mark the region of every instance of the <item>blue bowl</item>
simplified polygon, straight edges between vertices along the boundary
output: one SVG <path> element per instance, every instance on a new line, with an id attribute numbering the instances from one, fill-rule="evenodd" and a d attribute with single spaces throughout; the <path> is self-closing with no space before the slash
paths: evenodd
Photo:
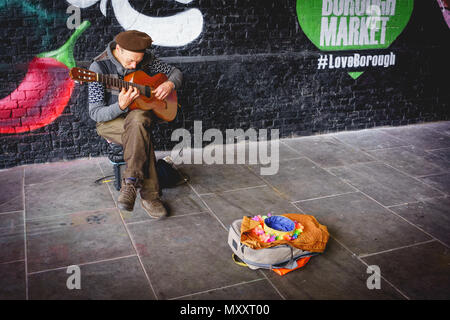
<path id="1" fill-rule="evenodd" d="M 295 227 L 295 223 L 293 221 L 286 217 L 282 216 L 272 216 L 265 219 L 264 222 L 271 229 L 283 232 L 289 232 L 294 231 Z"/>

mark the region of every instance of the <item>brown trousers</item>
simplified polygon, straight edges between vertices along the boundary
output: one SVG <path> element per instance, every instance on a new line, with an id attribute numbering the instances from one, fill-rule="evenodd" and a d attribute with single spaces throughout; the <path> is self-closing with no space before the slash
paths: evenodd
<path id="1" fill-rule="evenodd" d="M 98 134 L 107 140 L 123 146 L 124 154 L 124 159 L 126 163 L 126 168 L 124 172 L 124 178 L 132 177 L 137 178 L 141 187 L 140 193 L 142 199 L 149 200 L 156 199 L 159 195 L 159 189 L 158 178 L 156 170 L 156 161 L 155 154 L 151 138 L 150 128 L 153 121 L 151 111 L 147 111 L 136 109 L 126 114 L 110 121 L 102 122 L 97 123 L 96 128 Z"/>

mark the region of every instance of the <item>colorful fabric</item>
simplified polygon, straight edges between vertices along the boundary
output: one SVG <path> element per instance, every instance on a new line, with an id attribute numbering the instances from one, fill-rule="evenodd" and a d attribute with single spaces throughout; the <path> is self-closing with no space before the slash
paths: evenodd
<path id="1" fill-rule="evenodd" d="M 248 217 L 243 217 L 241 228 L 241 242 L 249 247 L 253 249 L 257 249 L 273 247 L 282 244 L 288 244 L 294 247 L 305 251 L 316 252 L 324 252 L 329 236 L 327 226 L 321 225 L 314 216 L 302 214 L 289 213 L 280 215 L 298 222 L 304 226 L 303 232 L 297 239 L 288 241 L 286 240 L 277 240 L 269 243 L 261 242 L 257 236 L 252 233 L 252 229 L 261 224 L 257 221 L 255 221 Z"/>

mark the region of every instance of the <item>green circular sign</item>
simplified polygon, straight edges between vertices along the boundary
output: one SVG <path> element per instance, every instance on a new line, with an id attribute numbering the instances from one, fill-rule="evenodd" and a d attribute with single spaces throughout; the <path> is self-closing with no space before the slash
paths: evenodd
<path id="1" fill-rule="evenodd" d="M 414 0 L 297 0 L 297 13 L 299 24 L 306 35 L 316 47 L 323 51 L 353 50 L 382 49 L 388 48 L 402 32 L 410 19 L 413 8 Z"/>

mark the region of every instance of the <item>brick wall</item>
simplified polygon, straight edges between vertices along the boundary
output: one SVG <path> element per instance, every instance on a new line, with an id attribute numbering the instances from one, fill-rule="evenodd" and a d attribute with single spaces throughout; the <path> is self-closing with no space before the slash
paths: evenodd
<path id="1" fill-rule="evenodd" d="M 176 1 L 159 0 L 145 1 L 132 0 L 131 7 L 149 16 L 165 17 L 197 7 L 203 15 L 203 28 L 199 37 L 187 44 L 175 47 L 157 46 L 153 49 L 158 56 L 181 69 L 185 76 L 184 87 L 177 92 L 183 112 L 175 121 L 159 125 L 153 130 L 157 150 L 168 150 L 177 143 L 169 140 L 173 129 L 183 127 L 193 132 L 194 121 L 201 120 L 203 129 L 216 128 L 223 130 L 230 128 L 276 128 L 280 130 L 280 137 L 317 134 L 390 125 L 400 125 L 449 119 L 448 105 L 449 97 L 445 68 L 448 57 L 448 28 L 435 1 L 415 1 L 413 13 L 406 28 L 385 53 L 395 52 L 397 64 L 388 68 L 371 68 L 355 80 L 344 70 L 318 70 L 317 62 L 322 52 L 308 39 L 300 27 L 297 17 L 295 0 L 195 0 L 187 4 Z M 0 101 L 7 99 L 20 85 L 29 72 L 28 64 L 37 54 L 57 48 L 69 38 L 73 31 L 66 27 L 68 2 L 60 0 L 46 1 L 29 1 L 1 0 L 0 15 L 3 23 L 0 32 L 3 45 L 0 49 Z M 105 142 L 95 133 L 95 123 L 89 117 L 87 111 L 87 86 L 76 86 L 67 105 L 57 119 L 41 128 L 25 132 L 0 134 L 0 168 L 29 163 L 34 163 L 102 155 L 106 149 Z M 87 66 L 92 58 L 101 52 L 114 35 L 122 30 L 112 6 L 113 1 L 106 1 L 106 17 L 101 13 L 99 2 L 81 10 L 81 21 L 89 20 L 91 25 L 78 40 L 74 52 L 78 66 Z M 13 123 L 23 115 L 22 111 L 2 108 L 0 102 L 0 123 Z M 45 113 L 46 106 L 41 104 L 36 112 Z M 380 50 L 368 50 L 360 53 L 379 54 Z"/>

